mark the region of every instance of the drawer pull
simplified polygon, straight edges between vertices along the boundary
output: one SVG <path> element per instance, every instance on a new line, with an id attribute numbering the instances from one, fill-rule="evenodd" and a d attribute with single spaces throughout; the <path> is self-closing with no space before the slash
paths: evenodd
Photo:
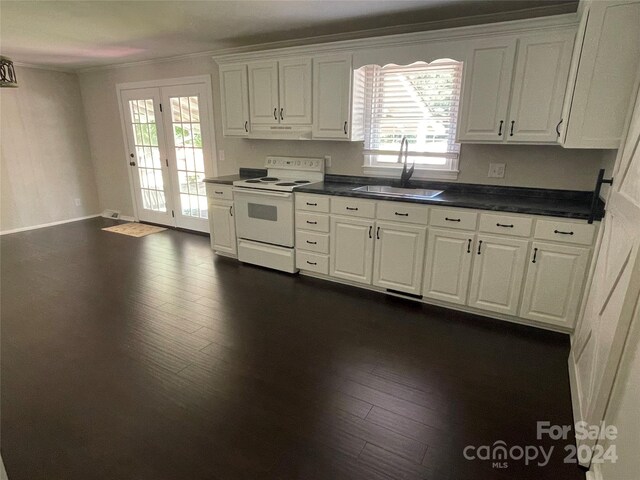
<path id="1" fill-rule="evenodd" d="M 395 212 L 396 217 L 397 216 L 401 216 L 408 217 L 409 214 L 407 213 L 403 213 Z"/>
<path id="2" fill-rule="evenodd" d="M 572 235 L 575 233 L 572 231 L 568 232 L 556 230 L 554 230 L 555 235 L 556 234 L 568 235 Z"/>
<path id="3" fill-rule="evenodd" d="M 306 202 L 306 205 L 309 206 L 317 206 L 317 203 L 314 203 Z"/>
<path id="4" fill-rule="evenodd" d="M 346 210 L 353 211 L 358 211 L 358 208 L 356 207 L 346 207 L 345 206 Z"/>
<path id="5" fill-rule="evenodd" d="M 515 226 L 512 224 L 506 224 L 496 223 L 496 226 L 501 227 L 508 228 L 512 228 Z"/>
<path id="6" fill-rule="evenodd" d="M 224 192 L 222 191 L 214 191 L 214 193 L 220 195 L 224 194 Z"/>
<path id="7" fill-rule="evenodd" d="M 315 221 L 311 221 L 307 220 L 306 223 L 311 225 L 315 225 L 319 222 Z"/>
<path id="8" fill-rule="evenodd" d="M 307 260 L 306 263 L 310 265 L 317 265 L 317 262 L 311 262 Z"/>
<path id="9" fill-rule="evenodd" d="M 477 254 L 480 255 L 481 253 L 481 248 L 483 241 L 481 240 L 479 240 L 478 249 Z"/>
<path id="10" fill-rule="evenodd" d="M 447 221 L 454 222 L 459 222 L 462 220 L 459 218 L 453 218 L 445 217 L 446 222 Z"/>
<path id="11" fill-rule="evenodd" d="M 315 245 L 318 243 L 316 241 L 312 241 L 306 240 L 307 245 L 308 244 Z"/>

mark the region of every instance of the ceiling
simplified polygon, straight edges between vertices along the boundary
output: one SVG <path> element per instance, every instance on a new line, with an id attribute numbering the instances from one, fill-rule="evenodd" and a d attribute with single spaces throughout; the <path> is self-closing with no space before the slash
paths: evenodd
<path id="1" fill-rule="evenodd" d="M 315 42 L 421 30 L 429 28 L 428 22 L 448 21 L 453 26 L 572 12 L 576 10 L 578 0 L 313 0 L 299 1 L 295 0 L 177 1 L 11 1 L 1 0 L 0 5 L 0 52 L 16 62 L 73 69 L 101 66 L 277 42 Z"/>

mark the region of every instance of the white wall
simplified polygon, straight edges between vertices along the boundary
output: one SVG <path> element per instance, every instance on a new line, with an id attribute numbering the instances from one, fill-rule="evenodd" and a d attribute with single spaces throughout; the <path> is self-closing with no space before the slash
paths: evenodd
<path id="1" fill-rule="evenodd" d="M 129 192 L 126 162 L 116 95 L 116 84 L 121 83 L 205 74 L 212 75 L 214 110 L 217 148 L 225 151 L 225 162 L 219 162 L 219 175 L 235 173 L 239 167 L 263 168 L 265 155 L 321 156 L 328 154 L 332 156 L 332 166 L 327 172 L 338 174 L 362 175 L 362 143 L 315 141 L 278 141 L 226 138 L 222 137 L 217 64 L 207 56 L 194 58 L 87 72 L 79 75 L 100 199 L 101 207 L 120 210 L 124 215 L 132 215 L 133 207 Z M 462 145 L 459 182 L 470 183 L 487 183 L 522 186 L 584 190 L 592 190 L 602 161 L 603 152 L 598 150 L 568 150 L 554 146 Z M 506 175 L 504 179 L 490 179 L 486 176 L 490 162 L 506 163 Z"/>
<path id="2" fill-rule="evenodd" d="M 16 67 L 16 74 L 19 84 L 18 88 L 4 88 L 0 90 L 0 165 L 1 187 L 0 232 L 81 217 L 100 212 L 77 76 L 73 74 L 37 69 Z M 80 199 L 81 206 L 75 205 L 75 199 Z"/>

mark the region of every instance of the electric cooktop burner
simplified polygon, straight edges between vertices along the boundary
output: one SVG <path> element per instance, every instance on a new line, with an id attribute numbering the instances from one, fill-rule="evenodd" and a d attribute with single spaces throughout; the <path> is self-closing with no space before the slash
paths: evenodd
<path id="1" fill-rule="evenodd" d="M 247 182 L 245 183 L 259 183 L 262 181 L 258 179 L 250 179 L 245 181 Z"/>
<path id="2" fill-rule="evenodd" d="M 310 183 L 310 181 L 308 180 L 297 180 L 293 183 L 298 184 L 303 184 Z"/>
<path id="3" fill-rule="evenodd" d="M 276 182 L 280 180 L 279 178 L 273 177 L 263 177 L 258 180 L 265 182 Z"/>
<path id="4" fill-rule="evenodd" d="M 298 183 L 290 182 L 282 182 L 275 185 L 280 186 L 294 186 Z"/>

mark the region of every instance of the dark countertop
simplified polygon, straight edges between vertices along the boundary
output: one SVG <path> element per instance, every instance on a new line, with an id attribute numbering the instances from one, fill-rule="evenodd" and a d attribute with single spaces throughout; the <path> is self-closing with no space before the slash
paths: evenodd
<path id="1" fill-rule="evenodd" d="M 591 211 L 591 203 L 593 192 L 585 191 L 558 190 L 518 187 L 508 187 L 441 182 L 411 181 L 410 187 L 444 190 L 439 196 L 429 199 L 391 196 L 352 191 L 357 187 L 367 185 L 388 185 L 399 186 L 398 182 L 390 179 L 327 175 L 324 182 L 296 188 L 296 192 L 342 196 L 444 206 L 552 216 L 577 219 L 589 219 Z M 596 222 L 604 216 L 604 202 L 599 201 L 595 218 Z"/>
<path id="2" fill-rule="evenodd" d="M 261 169 L 241 168 L 238 174 L 215 177 L 206 177 L 203 181 L 206 183 L 232 185 L 234 181 L 251 178 L 261 177 L 267 175 L 267 170 Z"/>

